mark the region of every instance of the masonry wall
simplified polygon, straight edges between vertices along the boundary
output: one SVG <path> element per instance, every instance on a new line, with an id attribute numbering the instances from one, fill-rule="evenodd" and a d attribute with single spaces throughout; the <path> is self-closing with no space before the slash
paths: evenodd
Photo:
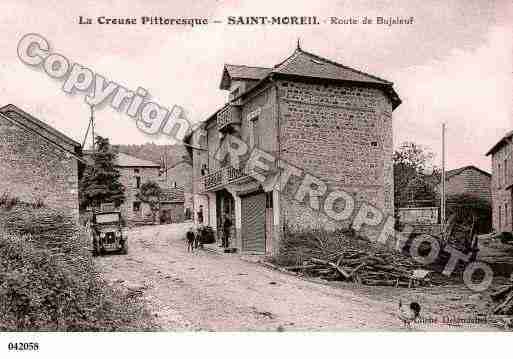
<path id="1" fill-rule="evenodd" d="M 184 221 L 184 203 L 163 203 L 160 207 L 160 218 L 161 222 L 166 221 L 170 223 L 180 223 Z"/>
<path id="2" fill-rule="evenodd" d="M 150 180 L 157 182 L 159 181 L 159 168 L 145 167 L 119 167 L 117 168 L 120 173 L 120 182 L 126 187 L 125 196 L 125 200 L 120 209 L 122 214 L 126 221 L 130 222 L 149 221 L 151 218 L 151 212 L 148 205 L 141 203 L 140 210 L 136 211 L 133 210 L 134 202 L 139 202 L 136 196 L 139 191 L 137 187 L 136 176 L 141 176 L 141 185 Z M 138 174 L 134 173 L 136 169 L 140 170 Z"/>
<path id="3" fill-rule="evenodd" d="M 446 192 L 448 195 L 457 194 L 467 194 L 475 196 L 491 202 L 491 177 L 483 173 L 473 169 L 466 169 L 460 173 L 449 178 L 446 182 Z"/>
<path id="4" fill-rule="evenodd" d="M 356 201 L 357 208 L 364 202 L 369 203 L 383 210 L 385 215 L 393 215 L 393 168 L 392 105 L 384 93 L 378 89 L 355 86 L 319 85 L 286 81 L 279 81 L 280 138 L 281 158 L 328 183 L 329 190 L 340 189 L 350 193 Z M 281 202 L 283 222 L 292 227 L 318 227 L 331 228 L 348 226 L 349 222 L 334 223 L 326 217 L 290 199 L 299 185 L 297 181 L 289 186 Z M 343 203 L 335 203 L 335 211 L 343 210 Z M 306 202 L 310 201 L 307 195 Z"/>
<path id="5" fill-rule="evenodd" d="M 78 162 L 67 152 L 58 148 L 41 137 L 17 126 L 0 117 L 0 195 L 4 193 L 18 197 L 23 201 L 30 202 L 42 200 L 46 206 L 63 210 L 78 222 L 79 211 L 78 206 Z M 68 146 L 56 138 L 52 138 L 63 146 Z M 45 136 L 51 137 L 51 135 L 45 133 Z M 74 149 L 70 146 L 70 150 Z"/>
<path id="6" fill-rule="evenodd" d="M 512 198 L 513 187 L 506 188 L 512 183 L 513 173 L 513 157 L 510 155 L 513 153 L 512 144 L 510 143 L 501 148 L 495 153 L 492 156 L 492 179 L 491 184 L 493 209 L 493 228 L 497 231 L 513 231 Z M 506 159 L 508 163 L 508 172 L 504 174 L 504 165 Z M 499 174 L 499 163 L 500 165 L 500 176 Z"/>

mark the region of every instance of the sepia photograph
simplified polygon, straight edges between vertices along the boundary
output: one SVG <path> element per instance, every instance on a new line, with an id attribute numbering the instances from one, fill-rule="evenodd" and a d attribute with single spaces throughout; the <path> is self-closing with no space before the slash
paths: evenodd
<path id="1" fill-rule="evenodd" d="M 120 0 L 57 1 L 1 0 L 0 10 L 0 354 L 9 358 L 28 351 L 40 357 L 142 356 L 235 357 L 289 356 L 311 358 L 342 355 L 373 357 L 386 355 L 434 358 L 424 347 L 448 347 L 457 356 L 503 355 L 500 346 L 513 330 L 513 3 L 509 0 L 218 1 Z"/>

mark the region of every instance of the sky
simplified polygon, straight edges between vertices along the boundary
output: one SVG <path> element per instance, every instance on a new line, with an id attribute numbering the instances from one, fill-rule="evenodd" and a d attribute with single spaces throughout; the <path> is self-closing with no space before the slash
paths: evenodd
<path id="1" fill-rule="evenodd" d="M 89 111 L 82 92 L 67 96 L 62 90 L 62 82 L 51 78 L 43 71 L 24 65 L 17 56 L 17 43 L 27 33 L 41 33 L 49 42 L 52 50 L 129 89 L 146 88 L 152 96 L 152 101 L 169 108 L 176 104 L 183 106 L 192 122 L 203 120 L 226 102 L 226 93 L 218 88 L 224 63 L 260 66 L 274 66 L 292 53 L 299 37 L 303 49 L 338 62 L 392 81 L 403 102 L 393 113 L 395 147 L 404 141 L 412 141 L 429 148 L 436 154 L 435 165 L 440 165 L 441 123 L 447 123 L 447 169 L 473 164 L 489 171 L 491 159 L 484 155 L 507 131 L 513 129 L 513 42 L 512 31 L 513 13 L 510 0 L 400 1 L 199 1 L 177 2 L 150 0 L 121 1 L 56 1 L 2 0 L 0 7 L 0 104 L 12 103 L 57 128 L 82 143 L 88 123 Z M 96 112 L 96 129 L 101 135 L 109 137 L 112 143 L 168 143 L 165 137 L 149 136 L 138 130 L 133 119 L 106 106 Z M 128 25 L 100 25 L 95 23 L 98 16 L 117 18 L 149 16 L 208 18 L 222 21 L 204 26 Z M 229 26 L 226 20 L 228 16 L 317 16 L 322 24 L 314 26 Z M 411 25 L 329 25 L 330 17 L 361 19 L 365 17 L 414 17 Z M 79 25 L 79 16 L 93 18 L 93 25 Z"/>

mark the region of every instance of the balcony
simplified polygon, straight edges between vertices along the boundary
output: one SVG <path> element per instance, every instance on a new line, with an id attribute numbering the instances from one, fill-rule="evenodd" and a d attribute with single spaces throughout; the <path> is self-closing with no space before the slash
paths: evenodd
<path id="1" fill-rule="evenodd" d="M 218 113 L 217 118 L 217 127 L 219 131 L 225 131 L 233 129 L 233 126 L 241 124 L 241 107 L 239 106 L 230 104 Z"/>
<path id="2" fill-rule="evenodd" d="M 236 169 L 230 166 L 226 166 L 214 172 L 201 177 L 198 180 L 198 189 L 200 193 L 213 190 L 218 189 L 226 185 L 248 177 L 241 169 Z"/>

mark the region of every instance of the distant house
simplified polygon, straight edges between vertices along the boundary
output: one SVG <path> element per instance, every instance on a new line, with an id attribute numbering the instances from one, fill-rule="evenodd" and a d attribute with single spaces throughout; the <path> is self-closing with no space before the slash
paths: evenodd
<path id="1" fill-rule="evenodd" d="M 447 196 L 464 194 L 481 198 L 491 203 L 491 174 L 472 165 L 467 166 L 447 171 L 446 174 L 446 192 Z"/>
<path id="2" fill-rule="evenodd" d="M 491 184 L 493 215 L 493 226 L 496 231 L 506 231 L 513 232 L 513 151 L 513 131 L 508 131 L 486 154 L 487 156 L 491 155 L 492 161 L 492 179 Z"/>
<path id="3" fill-rule="evenodd" d="M 170 165 L 165 170 L 164 176 L 162 176 L 166 178 L 167 187 L 172 188 L 178 188 L 182 190 L 184 202 L 183 204 L 184 208 L 184 214 L 188 214 L 189 217 L 192 216 L 193 203 L 192 186 L 192 164 L 190 161 L 182 160 L 174 164 Z"/>
<path id="4" fill-rule="evenodd" d="M 17 197 L 21 200 L 27 202 L 40 202 L 49 207 L 63 210 L 78 222 L 79 209 L 78 196 L 78 184 L 82 161 L 81 154 L 81 145 L 77 142 L 59 131 L 15 106 L 11 104 L 0 108 L 0 195 L 4 194 Z"/>
<path id="5" fill-rule="evenodd" d="M 151 221 L 152 214 L 148 204 L 142 203 L 137 197 L 141 185 L 149 180 L 158 182 L 161 176 L 160 165 L 150 161 L 144 160 L 119 152 L 115 159 L 114 165 L 120 174 L 120 181 L 125 187 L 125 200 L 119 208 L 124 219 L 130 223 L 134 222 Z M 92 159 L 88 150 L 85 156 L 90 165 Z"/>
<path id="6" fill-rule="evenodd" d="M 123 217 L 127 222 L 131 223 L 152 222 L 152 213 L 148 204 L 142 202 L 137 198 L 141 185 L 146 182 L 151 181 L 158 183 L 163 192 L 160 202 L 160 207 L 158 219 L 160 223 L 175 223 L 184 221 L 184 189 L 176 184 L 170 185 L 165 176 L 160 164 L 141 159 L 118 151 L 114 164 L 115 168 L 120 172 L 120 181 L 125 187 L 125 200 L 119 208 Z"/>
<path id="7" fill-rule="evenodd" d="M 184 189 L 176 187 L 178 188 L 165 188 L 160 199 L 160 211 L 159 218 L 161 224 L 166 223 L 176 223 L 183 222 L 185 213 L 184 210 Z"/>

